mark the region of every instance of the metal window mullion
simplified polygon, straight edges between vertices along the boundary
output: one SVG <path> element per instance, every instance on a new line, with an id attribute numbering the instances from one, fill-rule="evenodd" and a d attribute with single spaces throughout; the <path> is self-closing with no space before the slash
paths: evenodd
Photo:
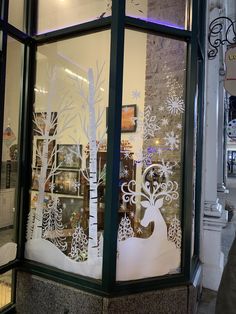
<path id="1" fill-rule="evenodd" d="M 0 182 L 1 184 L 1 179 L 2 155 L 3 135 L 4 121 L 4 117 L 5 97 L 5 87 L 6 77 L 7 47 L 7 35 L 6 28 L 8 16 L 8 4 L 9 6 L 8 0 L 4 1 L 2 1 L 1 6 L 1 15 L 4 19 L 2 27 L 2 42 L 0 54 L 0 134 L 1 132 L 0 141 Z"/>
<path id="2" fill-rule="evenodd" d="M 119 193 L 119 175 L 120 153 L 121 123 L 122 92 L 123 80 L 124 39 L 125 0 L 113 0 L 112 7 L 111 40 L 110 63 L 109 99 L 108 122 L 107 168 L 106 179 L 104 231 L 103 267 L 102 286 L 105 291 L 111 292 L 115 285 L 116 279 L 117 237 L 118 215 Z"/>
<path id="3" fill-rule="evenodd" d="M 198 20 L 196 14 L 198 11 L 198 0 L 193 0 L 192 13 L 192 37 L 188 45 L 187 52 L 187 66 L 186 89 L 186 100 L 185 123 L 185 133 L 184 156 L 183 162 L 184 166 L 183 171 L 183 203 L 182 218 L 183 236 L 182 243 L 183 247 L 182 252 L 182 260 L 183 272 L 187 280 L 189 280 L 192 266 L 191 264 L 192 226 L 193 198 L 193 171 L 195 155 L 194 154 L 194 142 L 195 112 L 195 99 L 197 91 L 197 71 L 198 49 L 198 43 L 197 39 L 198 31 Z"/>
<path id="4" fill-rule="evenodd" d="M 18 178 L 17 177 L 18 191 L 16 203 L 17 203 L 16 222 L 17 220 L 16 229 L 18 248 L 17 256 L 20 261 L 24 258 L 24 247 L 25 243 L 26 227 L 28 212 L 26 210 L 29 206 L 29 191 L 31 179 L 31 149 L 32 143 L 31 139 L 32 113 L 34 98 L 35 73 L 36 55 L 36 46 L 34 41 L 28 37 L 28 39 L 25 43 L 24 48 L 23 65 L 21 91 L 21 106 L 19 114 L 20 114 L 19 120 L 21 125 L 19 137 L 19 155 L 20 157 L 18 161 L 19 165 Z M 24 7 L 25 24 L 24 27 L 27 33 L 30 34 L 34 31 L 35 20 L 34 22 L 35 12 L 35 1 L 25 0 Z"/>

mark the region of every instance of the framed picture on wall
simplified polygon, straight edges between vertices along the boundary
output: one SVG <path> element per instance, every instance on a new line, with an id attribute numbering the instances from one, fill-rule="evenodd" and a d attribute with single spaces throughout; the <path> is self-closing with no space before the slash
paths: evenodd
<path id="1" fill-rule="evenodd" d="M 42 165 L 42 157 L 44 141 L 43 139 L 37 139 L 36 142 L 36 161 L 35 163 L 36 167 L 41 167 Z M 55 156 L 55 149 L 54 151 L 55 145 L 55 140 L 51 141 L 49 141 L 47 145 L 48 145 L 47 162 L 47 166 L 50 167 L 51 167 L 54 161 Z"/>
<path id="2" fill-rule="evenodd" d="M 65 194 L 72 195 L 78 195 L 80 186 L 78 171 L 64 171 L 64 170 L 54 176 L 55 189 L 54 190 L 55 193 Z"/>
<path id="3" fill-rule="evenodd" d="M 31 189 L 37 191 L 39 190 L 39 178 L 41 170 L 40 168 L 33 168 L 32 171 L 32 184 Z M 50 180 L 47 180 L 45 184 L 45 188 L 44 191 L 46 192 L 50 192 L 50 186 L 52 182 L 52 179 L 48 179 Z M 49 170 L 48 168 L 47 173 L 47 177 L 49 174 L 50 168 Z"/>
<path id="4" fill-rule="evenodd" d="M 33 134 L 35 135 L 42 136 L 44 135 L 46 130 L 48 130 L 50 136 L 54 134 L 56 134 L 57 122 L 57 112 L 51 112 L 50 117 L 50 119 L 47 113 L 48 112 L 35 112 L 33 115 Z"/>
<path id="5" fill-rule="evenodd" d="M 122 115 L 121 128 L 121 132 L 135 132 L 137 127 L 137 121 L 136 123 L 137 113 L 137 108 L 136 104 L 130 104 L 132 105 L 128 105 L 122 106 Z M 106 113 L 106 118 L 107 124 L 108 126 L 108 107 Z"/>
<path id="6" fill-rule="evenodd" d="M 82 147 L 82 145 L 59 144 L 58 144 L 57 147 L 57 166 L 59 166 L 61 168 L 80 169 L 81 167 Z"/>

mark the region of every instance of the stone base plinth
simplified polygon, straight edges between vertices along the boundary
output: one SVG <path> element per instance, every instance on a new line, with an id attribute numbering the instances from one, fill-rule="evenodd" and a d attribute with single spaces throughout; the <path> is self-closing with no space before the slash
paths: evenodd
<path id="1" fill-rule="evenodd" d="M 193 286 L 183 286 L 147 292 L 133 294 L 117 297 L 109 298 L 96 295 L 89 293 L 30 274 L 22 272 L 17 273 L 16 305 L 17 313 L 24 314 L 56 314 L 76 314 L 80 313 L 87 314 L 115 314 L 126 313 L 145 314 L 168 313 L 191 314 L 196 303 L 197 287 Z"/>

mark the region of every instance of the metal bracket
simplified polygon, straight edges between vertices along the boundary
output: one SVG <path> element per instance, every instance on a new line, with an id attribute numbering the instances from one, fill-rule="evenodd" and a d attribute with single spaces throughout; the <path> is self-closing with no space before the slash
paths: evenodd
<path id="1" fill-rule="evenodd" d="M 236 21 L 232 21 L 230 18 L 226 17 L 218 17 L 211 22 L 209 26 L 208 42 L 210 46 L 210 50 L 208 52 L 208 57 L 209 59 L 213 59 L 217 56 L 218 52 L 218 48 L 226 44 L 232 45 L 236 45 L 236 26 L 235 28 Z M 225 26 L 225 32 L 223 35 L 224 27 Z"/>

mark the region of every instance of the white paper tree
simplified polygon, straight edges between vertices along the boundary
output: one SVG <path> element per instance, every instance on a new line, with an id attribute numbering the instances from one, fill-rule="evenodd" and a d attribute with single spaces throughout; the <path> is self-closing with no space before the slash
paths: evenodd
<path id="1" fill-rule="evenodd" d="M 69 257 L 77 261 L 83 261 L 87 259 L 88 247 L 88 240 L 87 236 L 84 231 L 82 227 L 79 223 L 73 234 L 72 239 L 71 250 L 69 254 Z"/>
<path id="2" fill-rule="evenodd" d="M 131 225 L 131 221 L 128 216 L 127 217 L 125 213 L 124 218 L 123 216 L 119 225 L 118 232 L 118 241 L 122 241 L 134 236 L 134 231 Z"/>
<path id="3" fill-rule="evenodd" d="M 171 221 L 168 231 L 168 239 L 175 243 L 175 244 L 177 248 L 181 248 L 181 242 L 182 238 L 181 225 L 180 220 L 175 216 Z"/>
<path id="4" fill-rule="evenodd" d="M 102 168 L 100 161 L 97 161 L 97 155 L 100 143 L 102 143 L 106 135 L 106 127 L 100 134 L 99 129 L 105 118 L 105 107 L 100 108 L 99 104 L 102 100 L 101 87 L 103 83 L 102 76 L 104 65 L 99 69 L 97 64 L 97 70 L 95 76 L 93 69 L 89 68 L 87 73 L 88 81 L 88 90 L 85 85 L 79 82 L 79 91 L 82 101 L 82 108 L 88 111 L 88 119 L 86 119 L 85 115 L 81 116 L 79 113 L 80 124 L 89 144 L 89 168 L 80 172 L 89 184 L 89 224 L 88 259 L 96 259 L 98 256 L 98 240 L 97 217 L 98 195 L 98 187 L 103 181 L 105 177 L 105 164 Z M 78 158 L 82 159 L 80 148 L 80 141 L 74 139 L 77 149 L 72 153 L 76 153 Z"/>
<path id="5" fill-rule="evenodd" d="M 62 98 L 56 115 L 52 110 L 52 102 L 55 95 L 56 68 L 53 68 L 49 75 L 50 84 L 49 88 L 47 105 L 45 109 L 46 112 L 40 112 L 40 119 L 37 118 L 37 114 L 35 112 L 33 118 L 35 126 L 34 132 L 38 135 L 40 135 L 43 141 L 42 149 L 39 149 L 39 147 L 35 147 L 36 155 L 37 160 L 39 160 L 41 165 L 39 177 L 39 187 L 38 200 L 36 208 L 35 219 L 32 237 L 34 239 L 43 237 L 42 236 L 43 204 L 44 204 L 45 192 L 45 187 L 47 182 L 50 182 L 53 176 L 59 173 L 60 164 L 56 165 L 56 156 L 59 151 L 56 146 L 54 146 L 49 157 L 49 147 L 55 140 L 59 140 L 62 135 L 67 129 L 71 127 L 71 123 L 74 118 L 75 117 L 65 114 L 73 109 L 72 102 L 66 93 Z M 48 167 L 50 164 L 50 169 L 48 172 Z M 60 128 L 58 122 L 58 121 L 60 121 Z"/>
<path id="6" fill-rule="evenodd" d="M 32 239 L 34 226 L 35 218 L 35 209 L 31 208 L 29 212 L 27 222 L 26 239 L 28 240 Z"/>
<path id="7" fill-rule="evenodd" d="M 67 248 L 67 244 L 65 236 L 63 230 L 64 228 L 62 222 L 62 206 L 58 197 L 53 195 L 51 201 L 50 199 L 44 210 L 43 219 L 43 232 L 42 237 L 48 240 L 49 240 L 55 245 L 62 251 L 65 251 Z"/>

